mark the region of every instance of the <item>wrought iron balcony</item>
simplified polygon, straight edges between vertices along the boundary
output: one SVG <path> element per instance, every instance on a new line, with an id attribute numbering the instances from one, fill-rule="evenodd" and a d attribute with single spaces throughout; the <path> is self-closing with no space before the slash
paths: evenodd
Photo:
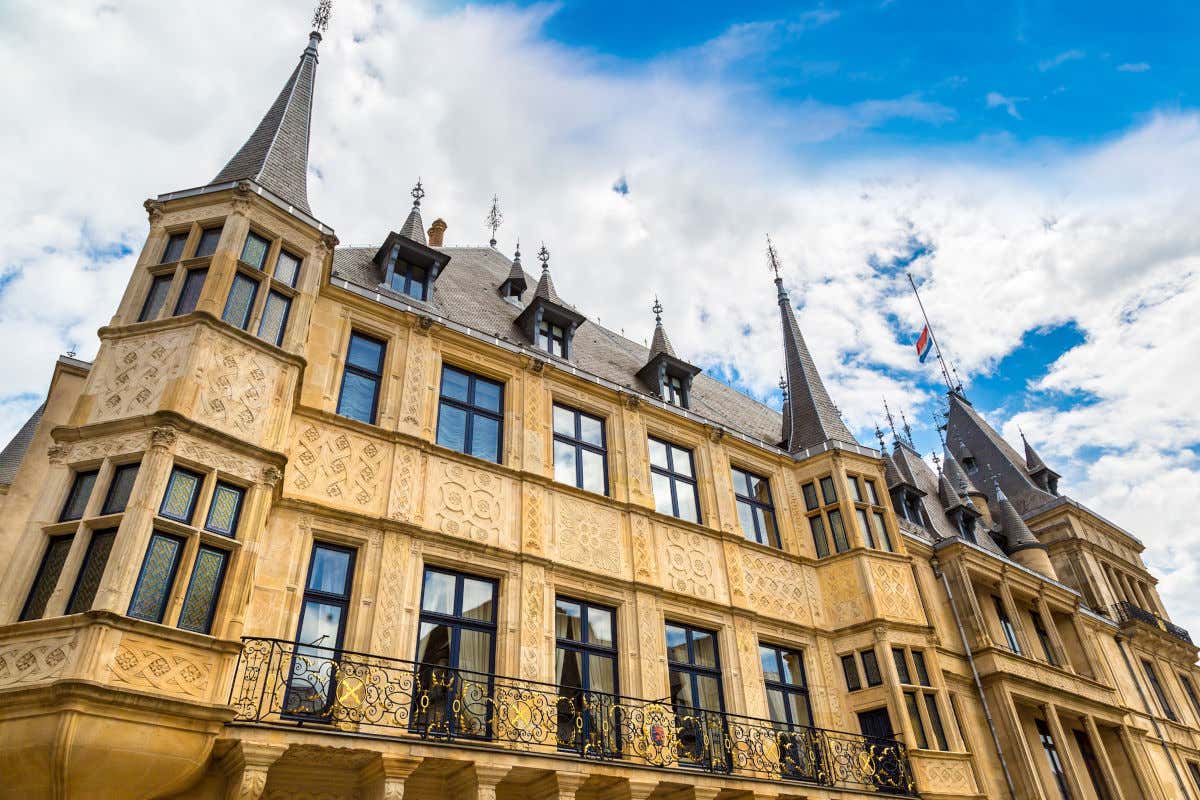
<path id="1" fill-rule="evenodd" d="M 1149 625 L 1189 644 L 1193 643 L 1187 630 L 1155 614 L 1127 601 L 1121 601 L 1114 606 L 1114 618 L 1121 623 L 1139 622 Z"/>
<path id="2" fill-rule="evenodd" d="M 465 740 L 533 752 L 571 753 L 582 759 L 692 768 L 704 771 L 801 782 L 903 796 L 917 796 L 905 746 L 897 740 L 773 722 L 720 712 L 673 707 L 665 702 L 561 688 L 556 685 L 270 639 L 246 638 L 229 699 L 237 714 L 232 723 L 251 723 L 335 730 L 377 736 L 450 742 Z"/>

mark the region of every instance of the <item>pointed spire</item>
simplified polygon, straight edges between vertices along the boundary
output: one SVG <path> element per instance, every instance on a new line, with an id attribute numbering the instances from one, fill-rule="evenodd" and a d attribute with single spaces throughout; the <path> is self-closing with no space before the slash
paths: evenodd
<path id="1" fill-rule="evenodd" d="M 535 292 L 535 296 L 552 302 L 556 304 L 563 305 L 557 293 L 550 275 L 549 263 L 550 259 L 550 253 L 543 242 L 538 253 L 538 259 L 542 264 L 542 271 Z"/>
<path id="2" fill-rule="evenodd" d="M 491 207 L 484 223 L 491 229 L 491 237 L 488 245 L 494 248 L 497 246 L 496 234 L 497 229 L 502 225 L 504 218 L 499 206 L 499 199 L 498 194 L 494 194 Z"/>
<path id="3" fill-rule="evenodd" d="M 1026 467 L 1028 472 L 1032 474 L 1049 468 L 1047 466 L 1030 444 L 1020 427 L 1018 429 L 1024 445 Z"/>
<path id="4" fill-rule="evenodd" d="M 650 358 L 652 359 L 660 354 L 664 354 L 675 357 L 675 353 L 663 326 L 661 317 L 663 308 L 656 294 L 652 308 L 656 324 L 650 348 Z"/>
<path id="5" fill-rule="evenodd" d="M 944 452 L 944 470 L 947 476 L 960 495 L 967 495 L 973 492 L 981 494 L 967 475 L 955 456 L 946 448 Z"/>
<path id="6" fill-rule="evenodd" d="M 910 447 L 915 447 L 912 436 L 912 431 L 904 413 L 903 409 L 901 409 L 900 413 L 903 425 L 902 426 L 905 433 L 907 442 Z"/>
<path id="7" fill-rule="evenodd" d="M 1045 549 L 1045 545 L 1036 538 L 1008 498 L 1001 489 L 998 477 L 993 476 L 993 485 L 995 493 L 995 502 L 999 509 L 999 521 L 1008 545 L 1006 550 L 1009 554 L 1025 549 L 1036 548 Z"/>
<path id="8" fill-rule="evenodd" d="M 891 412 L 885 397 L 883 399 L 883 404 L 885 411 L 885 417 L 888 423 L 893 436 L 893 445 L 897 446 L 901 441 L 896 428 L 894 417 Z"/>
<path id="9" fill-rule="evenodd" d="M 785 445 L 790 452 L 795 453 L 830 440 L 853 444 L 858 444 L 847 428 L 826 390 L 800 330 L 780 273 L 781 267 L 780 260 L 769 235 L 767 241 L 767 252 L 770 268 L 774 273 L 783 330 L 785 362 L 788 391 L 788 400 L 784 409 L 786 416 L 784 423 Z"/>
<path id="10" fill-rule="evenodd" d="M 520 245 L 518 239 L 510 271 L 504 282 L 500 285 L 499 289 L 502 296 L 519 298 L 527 288 L 527 283 L 521 261 Z"/>
<path id="11" fill-rule="evenodd" d="M 405 222 L 399 231 L 400 235 L 423 245 L 427 245 L 426 233 L 420 211 L 421 200 L 425 195 L 420 178 L 410 193 L 414 200 L 412 208 Z"/>
<path id="12" fill-rule="evenodd" d="M 331 13 L 331 1 L 322 0 L 313 16 L 313 27 L 308 44 L 294 70 L 277 97 L 248 139 L 210 183 L 217 184 L 245 180 L 253 181 L 304 214 L 311 214 L 307 196 L 307 176 L 309 143 L 319 44 Z"/>

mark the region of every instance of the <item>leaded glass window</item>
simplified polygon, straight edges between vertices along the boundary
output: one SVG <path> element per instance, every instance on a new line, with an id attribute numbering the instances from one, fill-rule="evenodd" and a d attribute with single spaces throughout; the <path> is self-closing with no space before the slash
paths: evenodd
<path id="1" fill-rule="evenodd" d="M 258 337 L 277 346 L 281 345 L 290 311 L 291 299 L 279 292 L 271 290 L 268 294 L 265 303 L 258 333 Z"/>
<path id="2" fill-rule="evenodd" d="M 98 474 L 95 469 L 76 473 L 68 496 L 60 515 L 60 521 L 68 521 L 81 519 L 93 489 Z"/>
<path id="3" fill-rule="evenodd" d="M 206 529 L 219 534 L 235 538 L 239 516 L 244 495 L 244 489 L 222 482 L 218 482 L 214 490 L 205 525 Z"/>
<path id="4" fill-rule="evenodd" d="M 101 510 L 101 514 L 111 514 L 123 512 L 128 502 L 140 465 L 136 463 L 117 466 L 114 470 L 107 494 Z"/>
<path id="5" fill-rule="evenodd" d="M 657 511 L 693 522 L 700 522 L 699 500 L 692 451 L 652 437 L 648 439 L 652 488 Z"/>
<path id="6" fill-rule="evenodd" d="M 858 691 L 862 686 L 857 663 L 854 653 L 841 656 L 841 662 L 848 691 Z"/>
<path id="7" fill-rule="evenodd" d="M 108 561 L 118 530 L 114 528 L 106 530 L 93 532 L 88 546 L 87 551 L 68 605 L 66 613 L 70 614 L 86 612 L 91 609 Z"/>
<path id="8" fill-rule="evenodd" d="M 173 273 L 154 276 L 137 321 L 146 321 L 155 319 L 161 311 L 171 287 L 173 279 Z"/>
<path id="9" fill-rule="evenodd" d="M 374 424 L 379 395 L 386 344 L 381 341 L 356 332 L 352 332 L 348 349 L 337 409 L 337 414 L 368 423 Z"/>
<path id="10" fill-rule="evenodd" d="M 205 634 L 210 632 L 216 607 L 222 584 L 228 555 L 225 551 L 202 544 L 197 553 L 188 587 L 181 609 L 178 624 L 179 628 Z"/>
<path id="11" fill-rule="evenodd" d="M 196 250 L 195 257 L 201 257 L 210 256 L 215 252 L 219 242 L 222 230 L 219 226 L 213 228 L 205 229 L 202 233 Z"/>
<path id="12" fill-rule="evenodd" d="M 738 517 L 744 535 L 748 540 L 778 548 L 781 546 L 768 479 L 736 467 L 731 467 L 731 476 L 734 489 Z"/>
<path id="13" fill-rule="evenodd" d="M 501 460 L 503 384 L 445 364 L 442 372 L 437 431 L 437 444 L 477 457 L 496 462 Z"/>
<path id="14" fill-rule="evenodd" d="M 837 496 L 832 476 L 826 476 L 815 482 L 810 482 L 802 485 L 802 489 L 815 551 L 818 558 L 827 557 L 830 553 L 830 539 L 832 539 L 833 551 L 839 553 L 847 551 L 850 547 L 841 512 L 837 506 Z M 820 490 L 818 495 L 818 483 Z"/>
<path id="15" fill-rule="evenodd" d="M 601 494 L 607 494 L 607 471 L 604 421 L 600 419 L 571 408 L 555 404 L 553 408 L 553 454 L 556 481 Z"/>
<path id="16" fill-rule="evenodd" d="M 186 232 L 172 234 L 169 238 L 162 257 L 159 263 L 171 263 L 181 260 L 187 240 L 188 236 Z"/>
<path id="17" fill-rule="evenodd" d="M 190 313 L 195 310 L 208 272 L 208 268 L 199 268 L 186 271 L 182 288 L 173 315 L 178 316 Z"/>
<path id="18" fill-rule="evenodd" d="M 48 601 L 56 586 L 73 541 L 73 535 L 64 535 L 50 538 L 33 584 L 20 617 L 20 621 L 40 619 L 44 613 Z"/>
<path id="19" fill-rule="evenodd" d="M 301 262 L 301 258 L 281 248 L 273 275 L 274 279 L 279 281 L 289 286 L 295 287 L 299 273 Z"/>
<path id="20" fill-rule="evenodd" d="M 881 685 L 883 681 L 882 676 L 877 659 L 876 652 L 872 649 L 868 649 L 860 652 L 863 670 L 867 686 L 872 687 Z"/>
<path id="21" fill-rule="evenodd" d="M 199 474 L 176 466 L 172 471 L 159 513 L 161 516 L 190 525 L 202 479 Z"/>
<path id="22" fill-rule="evenodd" d="M 162 621 L 185 541 L 177 537 L 156 532 L 151 537 L 143 565 L 137 581 L 129 609 L 128 616 L 157 623 Z"/>
<path id="23" fill-rule="evenodd" d="M 234 326 L 244 330 L 248 325 L 258 288 L 258 282 L 239 272 L 235 275 L 222 316 L 223 320 Z"/>
<path id="24" fill-rule="evenodd" d="M 270 244 L 265 238 L 252 232 L 247 235 L 243 248 L 240 260 L 244 263 L 257 269 L 262 269 Z"/>

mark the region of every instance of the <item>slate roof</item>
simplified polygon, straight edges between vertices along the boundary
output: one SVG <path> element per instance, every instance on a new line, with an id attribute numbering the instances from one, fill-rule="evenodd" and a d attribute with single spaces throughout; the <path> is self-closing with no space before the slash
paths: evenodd
<path id="1" fill-rule="evenodd" d="M 651 343 L 650 352 L 650 360 L 661 354 L 663 354 L 676 358 L 676 354 L 660 320 L 656 324 Z"/>
<path id="2" fill-rule="evenodd" d="M 37 427 L 41 420 L 45 409 L 44 402 L 34 412 L 0 453 L 0 485 L 11 485 L 36 432 Z"/>
<path id="3" fill-rule="evenodd" d="M 398 232 L 399 234 L 419 243 L 423 245 L 428 245 L 425 229 L 420 211 L 419 204 L 414 204 L 405 222 Z"/>
<path id="4" fill-rule="evenodd" d="M 429 301 L 422 303 L 381 286 L 382 276 L 372 259 L 378 247 L 342 247 L 334 251 L 334 274 L 352 284 L 396 298 L 416 308 L 424 308 L 458 323 L 526 347 L 551 362 L 560 360 L 540 350 L 534 351 L 524 333 L 513 323 L 524 307 L 501 298 L 496 289 L 513 272 L 513 264 L 507 257 L 490 247 L 435 247 L 452 258 L 434 285 Z M 782 415 L 717 380 L 702 374 L 695 376 L 689 397 L 689 408 L 697 414 L 771 444 L 781 441 Z M 595 323 L 585 319 L 574 336 L 571 364 L 598 376 L 642 394 L 649 394 L 635 375 L 649 360 L 649 349 Z M 527 283 L 534 283 L 526 274 Z"/>
<path id="5" fill-rule="evenodd" d="M 320 33 L 312 32 L 308 45 L 285 85 L 250 137 L 210 183 L 217 184 L 241 180 L 252 180 L 310 216 L 306 180 L 311 115 L 317 64 L 317 45 L 321 39 Z"/>
<path id="6" fill-rule="evenodd" d="M 857 441 L 844 424 L 824 385 L 800 330 L 781 278 L 776 278 L 783 333 L 786 377 L 788 390 L 784 411 L 787 416 L 784 425 L 787 450 L 794 453 L 834 439 L 857 446 Z"/>

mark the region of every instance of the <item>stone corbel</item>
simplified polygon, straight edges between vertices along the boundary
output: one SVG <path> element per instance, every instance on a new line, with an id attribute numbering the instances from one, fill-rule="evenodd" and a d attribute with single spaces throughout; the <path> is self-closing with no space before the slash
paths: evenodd
<path id="1" fill-rule="evenodd" d="M 156 199 L 151 198 L 144 201 L 143 206 L 147 213 L 150 224 L 155 225 L 161 220 L 164 214 L 164 204 Z"/>
<path id="2" fill-rule="evenodd" d="M 639 408 L 641 404 L 641 400 L 640 397 L 632 393 L 624 393 L 624 402 L 626 407 L 631 410 L 635 410 Z"/>
<path id="3" fill-rule="evenodd" d="M 70 447 L 60 443 L 55 443 L 48 448 L 47 455 L 49 462 L 56 465 L 64 463 L 70 454 Z"/>
<path id="4" fill-rule="evenodd" d="M 251 195 L 254 194 L 252 182 L 246 180 L 241 180 L 236 184 L 233 205 L 234 212 L 244 214 L 248 212 L 251 206 Z"/>
<path id="5" fill-rule="evenodd" d="M 715 443 L 720 443 L 723 439 L 726 432 L 723 426 L 717 425 L 706 425 L 708 432 L 709 439 Z"/>
<path id="6" fill-rule="evenodd" d="M 260 483 L 269 488 L 274 488 L 283 477 L 283 472 L 277 467 L 272 465 L 262 468 Z"/>
<path id="7" fill-rule="evenodd" d="M 535 374 L 541 374 L 544 372 L 547 362 L 543 359 L 535 357 L 529 357 L 527 364 L 528 369 Z"/>
<path id="8" fill-rule="evenodd" d="M 221 758 L 220 766 L 226 777 L 226 800 L 260 800 L 264 797 L 269 769 L 283 754 L 287 748 L 280 746 L 258 744 L 242 741 Z"/>
<path id="9" fill-rule="evenodd" d="M 150 439 L 151 446 L 164 449 L 168 451 L 174 447 L 178 437 L 177 431 L 173 428 L 168 426 L 155 427 L 151 432 Z"/>
<path id="10" fill-rule="evenodd" d="M 431 316 L 423 314 L 419 318 L 419 326 L 422 331 L 427 331 L 431 329 L 434 324 L 434 320 Z"/>

